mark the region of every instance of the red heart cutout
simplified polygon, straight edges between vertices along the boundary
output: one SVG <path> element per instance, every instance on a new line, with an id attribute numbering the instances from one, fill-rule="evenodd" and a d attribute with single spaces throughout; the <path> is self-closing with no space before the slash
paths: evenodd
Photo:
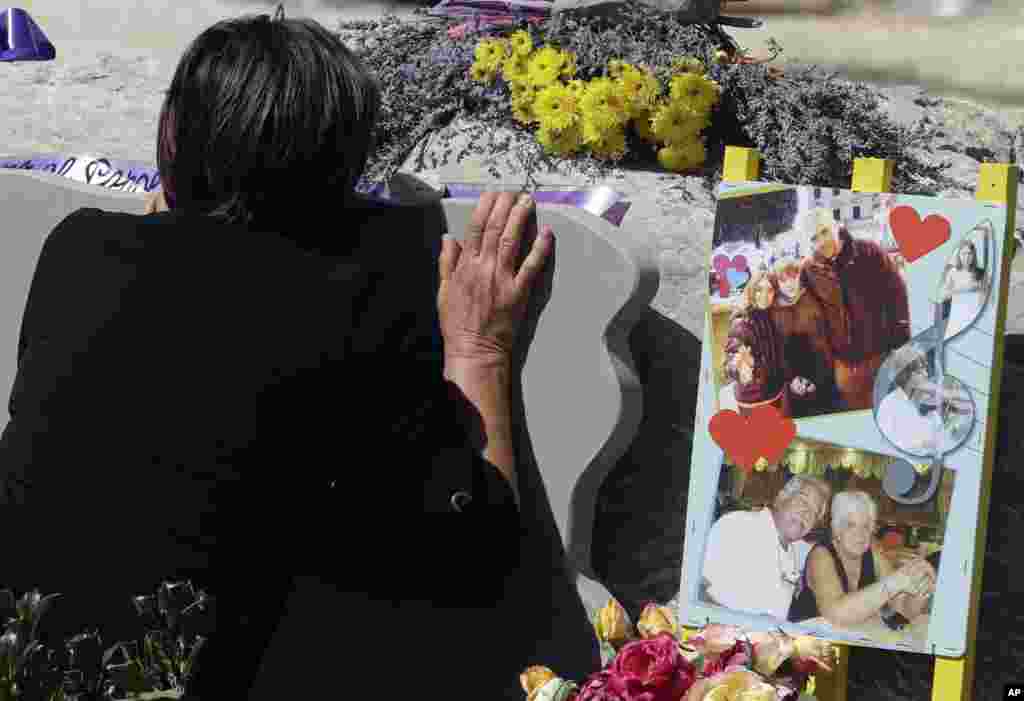
<path id="1" fill-rule="evenodd" d="M 918 213 L 913 207 L 903 205 L 893 208 L 890 214 L 890 226 L 903 256 L 908 262 L 912 262 L 936 249 L 950 239 L 951 227 L 949 220 L 940 215 L 934 214 L 927 216 L 922 223 Z"/>
<path id="2" fill-rule="evenodd" d="M 777 408 L 769 405 L 753 409 L 750 417 L 744 417 L 731 410 L 718 411 L 709 422 L 709 432 L 714 440 L 727 454 L 735 464 L 749 474 L 753 469 L 757 460 L 763 457 L 768 463 L 778 463 L 796 435 L 796 426 L 792 419 L 783 417 Z"/>

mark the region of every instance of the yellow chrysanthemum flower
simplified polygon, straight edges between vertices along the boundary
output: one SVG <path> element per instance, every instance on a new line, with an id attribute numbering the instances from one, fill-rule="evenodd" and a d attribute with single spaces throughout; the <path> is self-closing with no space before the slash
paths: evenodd
<path id="1" fill-rule="evenodd" d="M 608 76 L 614 79 L 619 78 L 623 70 L 627 67 L 633 67 L 624 61 L 617 59 L 613 59 L 608 62 Z"/>
<path id="2" fill-rule="evenodd" d="M 700 75 L 704 74 L 706 70 L 704 63 L 697 59 L 692 57 L 683 57 L 673 61 L 672 68 L 672 72 L 678 74 L 684 74 L 688 73 Z"/>
<path id="3" fill-rule="evenodd" d="M 618 160 L 625 156 L 626 150 L 625 131 L 620 128 L 614 128 L 604 133 L 602 138 L 589 144 L 590 149 L 594 156 L 604 159 L 613 160 Z"/>
<path id="4" fill-rule="evenodd" d="M 657 155 L 659 163 L 668 170 L 675 172 L 682 172 L 694 169 L 704 164 L 706 156 L 705 146 L 702 141 L 695 139 L 686 143 L 669 145 L 659 149 Z"/>
<path id="5" fill-rule="evenodd" d="M 550 155 L 568 156 L 578 151 L 583 144 L 580 129 L 575 125 L 560 131 L 549 129 L 542 125 L 538 130 L 537 135 L 538 141 Z"/>
<path id="6" fill-rule="evenodd" d="M 656 106 L 653 112 L 651 124 L 653 132 L 658 141 L 668 144 L 681 144 L 694 138 L 711 123 L 708 117 L 679 102 L 670 101 Z"/>
<path id="7" fill-rule="evenodd" d="M 628 117 L 626 102 L 618 85 L 612 80 L 608 78 L 595 78 L 588 83 L 583 96 L 580 101 L 581 112 L 599 129 L 603 131 L 623 125 L 627 121 Z"/>
<path id="8" fill-rule="evenodd" d="M 567 51 L 562 51 L 561 53 L 563 62 L 561 67 L 560 74 L 561 78 L 570 79 L 575 76 L 577 69 L 576 56 L 573 52 Z"/>
<path id="9" fill-rule="evenodd" d="M 718 103 L 721 88 L 716 82 L 705 76 L 691 73 L 686 73 L 672 78 L 670 85 L 670 96 L 673 101 L 684 102 L 694 109 L 699 112 L 710 112 L 713 106 Z"/>
<path id="10" fill-rule="evenodd" d="M 533 42 L 529 33 L 524 30 L 519 30 L 510 34 L 509 41 L 511 50 L 513 55 L 528 57 L 533 49 Z"/>
<path id="11" fill-rule="evenodd" d="M 496 76 L 495 70 L 485 65 L 478 63 L 474 63 L 470 68 L 470 76 L 472 80 L 484 83 L 492 83 Z"/>
<path id="12" fill-rule="evenodd" d="M 510 53 L 509 41 L 502 39 L 482 39 L 475 48 L 474 54 L 476 62 L 487 69 L 496 71 L 500 68 L 502 63 Z"/>
<path id="13" fill-rule="evenodd" d="M 571 90 L 564 85 L 554 84 L 542 88 L 537 94 L 533 107 L 541 126 L 556 131 L 564 130 L 576 124 L 579 118 L 579 101 Z"/>
<path id="14" fill-rule="evenodd" d="M 661 90 L 660 85 L 656 77 L 649 72 L 634 67 L 630 67 L 623 70 L 617 80 L 621 90 L 627 101 L 628 112 L 633 116 L 652 107 Z"/>
<path id="15" fill-rule="evenodd" d="M 515 82 L 509 84 L 511 99 L 515 101 L 527 100 L 528 102 L 532 102 L 536 95 L 536 90 L 529 83 L 523 82 Z"/>
<path id="16" fill-rule="evenodd" d="M 635 115 L 632 120 L 633 126 L 638 136 L 645 141 L 652 144 L 657 142 L 657 138 L 652 128 L 651 123 L 652 116 L 650 111 L 645 110 Z"/>
<path id="17" fill-rule="evenodd" d="M 602 126 L 595 124 L 593 120 L 588 114 L 584 113 L 580 120 L 579 125 L 583 142 L 588 145 L 604 140 L 607 133 L 619 127 L 614 125 L 610 126 Z"/>
<path id="18" fill-rule="evenodd" d="M 505 80 L 511 84 L 518 83 L 524 83 L 528 81 L 528 69 L 529 61 L 528 57 L 518 54 L 514 54 L 505 60 L 502 66 L 502 74 Z"/>
<path id="19" fill-rule="evenodd" d="M 552 84 L 558 80 L 562 66 L 563 60 L 561 52 L 554 48 L 547 46 L 537 51 L 530 57 L 528 67 L 529 80 L 535 86 L 540 87 Z"/>
<path id="20" fill-rule="evenodd" d="M 511 105 L 513 118 L 522 124 L 527 125 L 537 122 L 536 115 L 533 108 L 533 94 L 530 92 L 512 100 Z"/>
<path id="21" fill-rule="evenodd" d="M 578 79 L 568 81 L 567 88 L 571 90 L 576 96 L 576 97 L 581 99 L 585 93 L 587 83 Z"/>

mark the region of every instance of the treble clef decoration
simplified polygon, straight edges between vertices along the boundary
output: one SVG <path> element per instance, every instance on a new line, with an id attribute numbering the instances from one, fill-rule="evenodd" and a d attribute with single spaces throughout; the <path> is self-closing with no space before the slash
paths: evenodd
<path id="1" fill-rule="evenodd" d="M 976 407 L 968 389 L 959 379 L 946 373 L 945 343 L 962 333 L 976 321 L 985 308 L 992 285 L 992 263 L 995 259 L 994 224 L 986 220 L 963 235 L 943 273 L 933 300 L 934 321 L 931 326 L 891 353 L 882 364 L 876 377 L 873 396 L 875 420 L 883 436 L 903 453 L 930 461 L 930 479 L 926 486 L 918 485 L 918 470 L 907 459 L 897 459 L 886 471 L 883 487 L 889 497 L 900 504 L 922 504 L 934 497 L 940 483 L 944 456 L 960 447 L 973 428 L 976 416 Z"/>

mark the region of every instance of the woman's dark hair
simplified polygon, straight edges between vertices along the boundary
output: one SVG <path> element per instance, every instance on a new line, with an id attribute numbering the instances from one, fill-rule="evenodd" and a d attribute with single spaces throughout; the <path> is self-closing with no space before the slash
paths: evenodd
<path id="1" fill-rule="evenodd" d="M 221 21 L 204 31 L 188 47 L 178 65 L 161 110 L 156 159 L 169 207 L 218 217 L 229 223 L 279 223 L 303 214 L 302 208 L 349 200 L 372 150 L 372 134 L 381 103 L 381 87 L 363 64 L 337 37 L 311 19 L 284 19 L 281 7 L 273 20 L 266 14 Z"/>

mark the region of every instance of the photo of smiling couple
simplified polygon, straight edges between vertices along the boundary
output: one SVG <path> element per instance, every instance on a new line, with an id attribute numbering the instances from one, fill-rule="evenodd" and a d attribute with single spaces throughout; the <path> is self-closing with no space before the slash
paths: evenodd
<path id="1" fill-rule="evenodd" d="M 885 623 L 898 615 L 908 625 L 928 613 L 936 584 L 937 560 L 903 548 L 891 551 L 884 547 L 879 532 L 879 508 L 875 496 L 856 488 L 834 492 L 828 480 L 797 473 L 788 479 L 770 504 L 760 509 L 737 509 L 720 516 L 710 530 L 705 551 L 700 598 L 707 603 L 747 613 L 767 615 L 782 621 L 801 622 L 816 620 L 843 628 L 872 622 Z"/>

